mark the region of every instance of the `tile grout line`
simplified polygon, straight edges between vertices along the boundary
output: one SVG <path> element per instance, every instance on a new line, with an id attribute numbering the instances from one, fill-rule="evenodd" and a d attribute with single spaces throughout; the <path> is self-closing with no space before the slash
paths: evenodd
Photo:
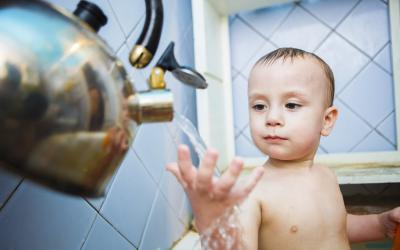
<path id="1" fill-rule="evenodd" d="M 15 193 L 25 179 L 26 178 L 22 177 L 18 184 L 17 184 L 8 196 L 6 200 L 4 202 L 0 208 L 0 213 L 6 205 Z"/>
<path id="2" fill-rule="evenodd" d="M 357 142 L 355 147 L 351 147 L 350 151 L 351 150 L 352 150 L 357 146 L 364 140 L 365 140 L 368 135 L 369 135 L 374 131 L 380 135 L 384 139 L 386 139 L 386 137 L 383 137 L 381 133 L 375 129 L 378 127 L 375 127 L 367 121 L 360 115 L 349 105 L 344 101 L 342 99 L 338 98 L 344 106 L 346 106 L 349 110 L 350 111 L 366 124 L 369 128 L 370 130 L 358 143 Z M 382 119 L 383 120 L 379 122 L 377 126 L 383 121 L 390 115 L 394 112 L 392 111 Z M 388 142 L 392 145 L 393 145 L 389 140 Z"/>
<path id="3" fill-rule="evenodd" d="M 356 72 L 344 85 L 341 89 L 338 89 L 335 95 L 335 99 L 340 98 L 340 96 L 348 87 L 352 85 L 353 81 L 365 70 L 372 61 L 373 60 L 370 60 L 361 67 L 360 67 L 359 71 Z"/>
<path id="4" fill-rule="evenodd" d="M 152 204 L 144 227 L 138 245 L 138 249 L 139 249 L 143 242 L 145 236 L 149 227 L 150 222 L 151 218 L 155 209 L 156 204 L 159 196 L 160 190 L 161 189 L 157 189 L 157 191 Z"/>
<path id="5" fill-rule="evenodd" d="M 97 215 L 99 216 L 115 230 L 119 235 L 123 238 L 131 245 L 135 248 L 136 248 L 135 244 L 128 239 L 117 227 L 113 225 L 109 219 L 104 216 L 101 212 L 98 212 Z"/>
<path id="6" fill-rule="evenodd" d="M 85 236 L 81 244 L 80 250 L 82 250 L 85 244 L 86 243 L 90 233 L 92 230 L 94 226 L 96 220 L 98 216 L 98 213 L 96 209 L 94 209 L 94 207 L 89 204 L 95 211 L 95 215 L 90 227 Z"/>

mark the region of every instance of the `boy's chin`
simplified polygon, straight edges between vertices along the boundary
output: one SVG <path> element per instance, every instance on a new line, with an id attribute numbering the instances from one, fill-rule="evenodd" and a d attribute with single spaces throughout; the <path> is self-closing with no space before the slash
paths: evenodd
<path id="1" fill-rule="evenodd" d="M 263 152 L 271 159 L 273 159 L 283 161 L 296 161 L 304 159 L 307 160 L 305 159 L 311 158 L 306 156 L 308 155 L 300 154 L 296 154 L 292 152 L 274 152 L 268 151 L 270 152 Z"/>
<path id="2" fill-rule="evenodd" d="M 292 156 L 294 155 L 287 152 L 280 152 L 268 150 L 264 150 L 266 151 L 261 151 L 271 159 L 274 159 L 284 161 L 295 160 L 293 159 L 297 158 Z"/>

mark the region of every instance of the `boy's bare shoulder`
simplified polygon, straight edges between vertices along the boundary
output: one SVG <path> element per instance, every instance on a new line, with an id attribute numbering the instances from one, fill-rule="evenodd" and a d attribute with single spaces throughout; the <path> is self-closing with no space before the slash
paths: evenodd
<path id="1" fill-rule="evenodd" d="M 320 174 L 325 175 L 325 177 L 331 178 L 332 180 L 337 181 L 337 177 L 335 173 L 332 169 L 325 165 L 319 164 L 315 164 L 314 167 L 319 170 Z"/>

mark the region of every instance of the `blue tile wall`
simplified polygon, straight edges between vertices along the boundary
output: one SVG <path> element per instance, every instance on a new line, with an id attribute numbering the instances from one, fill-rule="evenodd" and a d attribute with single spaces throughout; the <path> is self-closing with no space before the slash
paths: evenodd
<path id="1" fill-rule="evenodd" d="M 392 151 L 397 148 L 394 113 L 393 79 L 392 72 L 388 6 L 387 2 L 379 0 L 304 0 L 299 2 L 274 6 L 251 11 L 237 13 L 229 17 L 232 78 L 232 92 L 234 103 L 234 124 L 236 144 L 236 154 L 248 157 L 255 157 L 261 155 L 253 146 L 248 132 L 246 86 L 246 80 L 252 67 L 258 58 L 279 47 L 295 47 L 316 53 L 330 65 L 335 75 L 336 86 L 335 93 L 336 103 L 339 107 L 339 117 L 332 134 L 328 137 L 322 137 L 318 154 L 346 152 Z"/>
<path id="2" fill-rule="evenodd" d="M 137 131 L 135 140 L 126 157 L 107 188 L 105 197 L 94 199 L 71 196 L 50 190 L 0 169 L 0 249 L 8 250 L 12 249 L 19 250 L 31 249 L 46 250 L 63 249 L 67 250 L 82 249 L 92 250 L 111 249 L 119 250 L 136 249 L 168 249 L 174 241 L 178 240 L 189 226 L 191 219 L 191 208 L 182 188 L 171 174 L 165 171 L 165 164 L 176 160 L 176 150 L 179 143 L 189 143 L 187 137 L 181 133 L 176 124 L 170 123 L 142 124 Z M 151 65 L 143 70 L 136 70 L 129 65 L 128 54 L 138 37 L 144 22 L 145 5 L 143 0 L 90 0 L 100 6 L 108 17 L 108 23 L 99 33 L 122 61 L 137 90 L 147 90 L 146 83 L 150 70 L 170 41 L 174 41 L 176 58 L 180 64 L 194 67 L 193 35 L 191 1 L 186 0 L 172 0 L 164 1 L 164 25 L 159 48 Z M 167 72 L 166 77 L 167 84 L 173 93 L 175 101 L 174 106 L 175 111 L 185 115 L 196 125 L 196 99 L 195 90 L 179 82 Z M 48 0 L 54 4 L 72 12 L 79 0 Z M 199 162 L 192 147 L 193 163 Z"/>

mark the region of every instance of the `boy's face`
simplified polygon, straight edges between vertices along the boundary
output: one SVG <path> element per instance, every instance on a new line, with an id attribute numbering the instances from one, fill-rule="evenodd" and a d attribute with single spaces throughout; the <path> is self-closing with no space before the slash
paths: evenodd
<path id="1" fill-rule="evenodd" d="M 272 64 L 255 66 L 250 75 L 248 88 L 250 115 L 250 128 L 253 139 L 257 147 L 271 158 L 283 160 L 309 160 L 313 158 L 318 147 L 321 134 L 328 135 L 336 119 L 337 111 L 335 107 L 327 107 L 327 97 L 328 81 L 321 67 L 315 59 L 306 56 L 305 58 L 295 58 L 293 61 L 289 59 L 283 61 L 279 59 Z"/>

